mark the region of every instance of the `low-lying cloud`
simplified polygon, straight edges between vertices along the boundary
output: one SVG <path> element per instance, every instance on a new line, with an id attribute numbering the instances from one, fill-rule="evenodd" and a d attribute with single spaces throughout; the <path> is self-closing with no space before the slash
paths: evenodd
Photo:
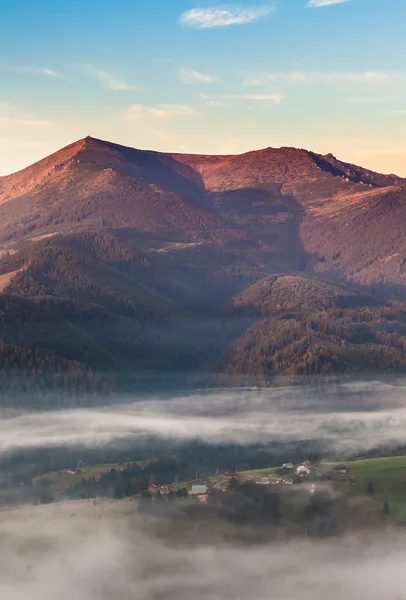
<path id="1" fill-rule="evenodd" d="M 122 515 L 120 519 L 110 519 L 107 513 L 102 519 L 90 514 L 73 520 L 52 510 L 33 509 L 32 516 L 25 515 L 23 510 L 17 518 L 0 520 L 0 597 L 5 600 L 94 600 L 131 600 L 150 600 L 160 598 L 167 600 L 207 599 L 235 600 L 281 598 L 288 600 L 343 600 L 394 600 L 404 597 L 404 560 L 406 545 L 405 537 L 391 532 L 369 536 L 368 542 L 354 536 L 334 541 L 295 541 L 253 546 L 218 544 L 199 538 L 187 545 L 167 543 L 140 531 L 134 521 Z"/>
<path id="2" fill-rule="evenodd" d="M 356 383 L 331 386 L 281 388 L 276 390 L 213 390 L 165 399 L 152 399 L 134 402 L 128 401 L 104 408 L 64 410 L 40 413 L 4 414 L 0 420 L 0 454 L 14 450 L 45 447 L 82 445 L 93 447 L 121 440 L 151 437 L 184 441 L 197 439 L 209 443 L 239 444 L 243 445 L 316 441 L 329 452 L 333 450 L 342 454 L 371 449 L 385 444 L 396 445 L 404 444 L 406 437 L 406 407 L 405 388 L 374 382 L 368 383 Z"/>

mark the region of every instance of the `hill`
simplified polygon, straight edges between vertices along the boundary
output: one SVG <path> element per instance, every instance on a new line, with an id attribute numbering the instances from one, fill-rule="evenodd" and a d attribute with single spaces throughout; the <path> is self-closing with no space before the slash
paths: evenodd
<path id="1" fill-rule="evenodd" d="M 275 276 L 262 280 L 235 297 L 234 304 L 245 313 L 257 316 L 258 320 L 234 343 L 225 359 L 228 372 L 233 374 L 244 373 L 257 377 L 271 376 L 276 373 L 287 375 L 303 375 L 384 371 L 402 371 L 406 368 L 405 305 L 389 302 L 382 304 L 375 301 L 372 297 L 341 286 L 301 276 Z"/>
<path id="2" fill-rule="evenodd" d="M 116 389 L 107 373 L 202 372 L 276 376 L 280 374 L 404 369 L 406 261 L 404 203 L 406 182 L 395 175 L 383 175 L 325 156 L 294 148 L 266 149 L 237 156 L 180 155 L 138 150 L 87 137 L 13 175 L 0 178 L 0 285 L 9 310 L 1 335 L 8 374 L 8 385 L 45 387 L 37 373 L 30 384 L 17 373 L 30 364 L 32 351 L 43 355 L 43 372 L 58 371 L 65 362 L 75 360 L 86 381 L 100 376 L 102 389 Z M 23 303 L 27 321 L 18 318 Z M 10 345 L 17 340 L 19 348 L 11 353 Z"/>

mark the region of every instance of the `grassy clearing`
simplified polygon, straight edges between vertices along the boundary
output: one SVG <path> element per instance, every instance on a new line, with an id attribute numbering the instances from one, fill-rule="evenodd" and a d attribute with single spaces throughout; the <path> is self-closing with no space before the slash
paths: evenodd
<path id="1" fill-rule="evenodd" d="M 385 500 L 389 502 L 390 513 L 393 519 L 398 522 L 406 522 L 406 456 L 389 457 L 344 462 L 348 469 L 348 474 L 336 474 L 332 472 L 333 463 L 323 463 L 322 468 L 323 473 L 331 476 L 329 483 L 352 496 L 368 496 L 378 510 L 382 510 Z M 269 476 L 275 474 L 275 469 L 260 469 L 241 473 L 239 475 Z M 369 481 L 373 485 L 374 493 L 367 495 Z M 317 478 L 311 477 L 306 481 L 321 481 Z M 350 481 L 354 487 L 350 487 Z"/>
<path id="2" fill-rule="evenodd" d="M 110 464 L 103 464 L 85 467 L 83 472 L 73 475 L 67 472 L 67 470 L 63 470 L 56 472 L 52 472 L 36 477 L 33 481 L 34 484 L 39 485 L 43 482 L 50 482 L 55 491 L 64 492 L 73 484 L 82 479 L 80 478 L 88 479 L 93 476 L 97 479 L 104 473 L 114 468 L 118 470 L 123 470 L 125 467 L 116 463 Z"/>
<path id="3" fill-rule="evenodd" d="M 389 503 L 391 517 L 398 522 L 406 522 L 406 456 L 392 457 L 368 459 L 344 462 L 348 469 L 348 474 L 336 474 L 332 472 L 333 463 L 322 463 L 321 468 L 322 472 L 329 477 L 328 483 L 337 487 L 340 491 L 353 497 L 364 497 L 370 504 L 380 511 L 383 507 L 385 500 Z M 93 476 L 97 479 L 104 473 L 113 468 L 121 470 L 125 467 L 116 463 L 87 466 L 82 474 L 72 475 L 65 470 L 57 472 L 51 472 L 35 478 L 34 483 L 39 484 L 43 481 L 50 481 L 55 491 L 64 492 L 73 484 L 82 478 L 88 479 Z M 289 497 L 296 505 L 301 494 L 292 494 L 293 487 L 298 492 L 297 486 L 289 487 L 279 486 L 274 489 L 284 496 L 284 501 L 290 504 Z M 189 490 L 193 484 L 204 483 L 208 480 L 215 484 L 223 480 L 222 476 L 212 476 L 196 481 L 179 482 L 173 489 L 185 488 Z M 277 468 L 267 468 L 242 471 L 238 474 L 243 477 L 250 476 L 274 476 Z M 367 494 L 369 481 L 373 484 L 374 494 Z M 309 477 L 306 482 L 318 482 L 321 478 Z M 138 464 L 141 468 L 147 464 Z"/>
<path id="4" fill-rule="evenodd" d="M 356 487 L 353 493 L 367 493 L 368 483 L 372 482 L 375 492 L 369 496 L 371 497 L 378 509 L 382 509 L 385 500 L 388 501 L 392 517 L 399 522 L 406 522 L 406 456 L 393 457 L 370 459 L 348 462 L 349 476 L 353 477 L 356 483 Z"/>
<path id="5" fill-rule="evenodd" d="M 241 476 L 264 476 L 262 477 L 270 476 L 274 476 L 276 473 L 276 467 L 273 468 L 260 469 L 244 471 L 239 472 L 240 477 Z"/>

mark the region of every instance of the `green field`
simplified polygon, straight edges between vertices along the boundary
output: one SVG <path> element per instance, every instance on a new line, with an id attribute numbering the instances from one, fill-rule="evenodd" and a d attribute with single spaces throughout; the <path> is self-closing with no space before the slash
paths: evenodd
<path id="1" fill-rule="evenodd" d="M 124 465 L 120 465 L 116 463 L 110 464 L 103 464 L 85 467 L 82 472 L 75 475 L 69 474 L 66 469 L 56 472 L 50 472 L 37 477 L 33 481 L 32 483 L 41 485 L 41 483 L 50 482 L 55 491 L 64 492 L 72 485 L 78 482 L 82 477 L 88 479 L 94 476 L 97 480 L 104 473 L 111 470 L 113 468 L 120 470 L 125 469 Z"/>
<path id="2" fill-rule="evenodd" d="M 277 467 L 273 467 L 275 468 L 257 469 L 245 471 L 242 471 L 238 474 L 241 476 L 261 476 L 265 477 L 270 476 L 274 476 L 276 471 Z"/>
<path id="3" fill-rule="evenodd" d="M 329 483 L 351 497 L 362 496 L 369 499 L 369 503 L 380 511 L 383 507 L 385 500 L 389 503 L 391 517 L 397 522 L 406 522 L 406 456 L 368 459 L 344 462 L 348 469 L 348 474 L 335 474 L 332 470 L 333 463 L 322 463 L 321 468 L 325 481 L 326 476 Z M 93 476 L 97 479 L 104 473 L 113 468 L 118 470 L 123 469 L 125 465 L 113 464 L 103 464 L 86 467 L 83 472 L 76 475 L 70 475 L 66 470 L 48 473 L 38 477 L 34 480 L 35 484 L 50 482 L 55 491 L 64 492 L 82 478 L 86 479 Z M 240 472 L 239 476 L 264 476 L 275 475 L 275 468 L 267 468 Z M 221 481 L 222 477 L 212 475 L 203 480 L 195 481 L 181 482 L 173 486 L 175 489 L 185 487 L 189 489 L 193 483 L 204 483 L 207 479 L 215 483 Z M 278 492 L 286 496 L 293 488 L 284 486 L 278 488 Z M 369 481 L 373 484 L 374 494 L 367 494 Z M 306 481 L 317 482 L 321 479 L 311 476 Z"/>
<path id="4" fill-rule="evenodd" d="M 333 463 L 322 463 L 322 473 L 331 475 L 331 482 L 344 491 L 348 490 L 349 494 L 353 496 L 367 495 L 369 481 L 373 484 L 375 492 L 369 495 L 377 509 L 382 509 L 386 499 L 388 501 L 392 518 L 398 522 L 406 522 L 406 456 L 391 457 L 367 459 L 344 462 L 348 469 L 348 475 L 333 474 L 332 469 Z M 274 474 L 275 469 L 261 469 L 239 473 L 243 475 L 267 476 Z M 317 481 L 317 479 L 310 477 L 310 481 Z M 350 488 L 350 482 L 355 486 Z"/>
<path id="5" fill-rule="evenodd" d="M 367 493 L 368 484 L 371 480 L 376 493 L 369 495 L 379 509 L 383 507 L 384 501 L 387 500 L 393 517 L 397 522 L 406 522 L 406 456 L 399 456 L 393 457 L 360 460 L 346 463 L 349 470 L 349 476 L 354 478 L 356 485 L 354 493 Z"/>

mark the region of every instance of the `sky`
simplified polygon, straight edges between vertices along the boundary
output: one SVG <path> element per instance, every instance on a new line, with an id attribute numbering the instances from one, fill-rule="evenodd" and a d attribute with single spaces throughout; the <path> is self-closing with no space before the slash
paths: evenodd
<path id="1" fill-rule="evenodd" d="M 74 141 L 88 135 L 134 147 L 164 151 L 212 154 L 233 154 L 266 147 L 295 146 L 334 156 L 378 171 L 406 175 L 406 39 L 404 32 L 406 1 L 398 0 L 244 0 L 240 3 L 192 0 L 59 0 L 0 0 L 0 176 L 14 172 Z"/>

